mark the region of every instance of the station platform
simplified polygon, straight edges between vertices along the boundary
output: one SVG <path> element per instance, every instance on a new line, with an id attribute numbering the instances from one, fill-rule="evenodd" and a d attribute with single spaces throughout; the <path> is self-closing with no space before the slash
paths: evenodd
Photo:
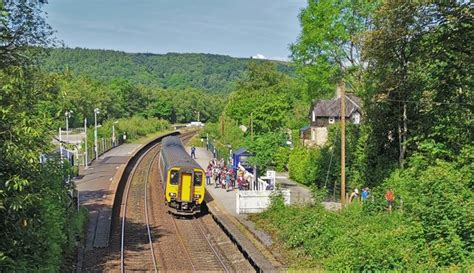
<path id="1" fill-rule="evenodd" d="M 85 252 L 89 252 L 94 248 L 103 248 L 107 247 L 110 233 L 110 222 L 111 220 L 114 190 L 120 179 L 126 163 L 131 157 L 142 145 L 138 144 L 124 144 L 114 148 L 100 156 L 98 160 L 94 160 L 87 169 L 81 168 L 79 172 L 79 176 L 73 180 L 78 191 L 79 201 L 80 206 L 84 207 L 88 210 L 89 216 L 87 230 L 87 235 L 84 242 L 84 247 L 79 249 L 76 272 L 82 272 L 82 262 Z"/>

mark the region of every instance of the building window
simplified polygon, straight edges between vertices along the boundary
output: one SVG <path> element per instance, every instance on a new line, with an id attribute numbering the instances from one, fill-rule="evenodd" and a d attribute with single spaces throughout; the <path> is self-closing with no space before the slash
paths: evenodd
<path id="1" fill-rule="evenodd" d="M 360 122 L 360 115 L 359 113 L 355 113 L 353 116 L 353 123 L 355 124 L 359 124 Z"/>
<path id="2" fill-rule="evenodd" d="M 330 125 L 331 124 L 334 124 L 335 122 L 335 118 L 333 117 L 329 117 L 328 121 Z"/>

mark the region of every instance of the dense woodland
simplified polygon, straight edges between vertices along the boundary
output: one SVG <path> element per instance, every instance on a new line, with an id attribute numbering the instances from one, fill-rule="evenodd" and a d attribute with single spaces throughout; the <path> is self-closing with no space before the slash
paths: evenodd
<path id="1" fill-rule="evenodd" d="M 85 75 L 101 82 L 110 82 L 118 78 L 127 79 L 132 85 L 142 85 L 167 89 L 181 89 L 192 88 L 215 93 L 228 93 L 232 91 L 236 80 L 241 79 L 244 71 L 250 62 L 269 62 L 261 60 L 253 60 L 220 55 L 191 53 L 187 54 L 172 53 L 164 54 L 138 53 L 127 53 L 118 51 L 104 50 L 57 48 L 50 51 L 48 57 L 43 60 L 42 65 L 46 70 L 61 72 L 69 69 L 80 75 Z M 287 63 L 275 62 L 278 70 L 287 74 L 295 73 Z"/>
<path id="2" fill-rule="evenodd" d="M 130 54 L 112 51 L 77 49 L 47 49 L 57 45 L 41 11 L 43 1 L 0 1 L 1 20 L 0 67 L 0 233 L 0 271 L 59 271 L 70 254 L 82 217 L 69 207 L 67 195 L 71 185 L 63 183 L 69 167 L 54 159 L 40 166 L 38 154 L 53 150 L 49 139 L 63 122 L 65 110 L 74 110 L 71 127 L 82 126 L 84 118 L 93 121 L 93 108 L 100 108 L 99 122 L 107 129 L 117 119 L 123 130 L 139 132 L 135 128 L 147 121 L 146 132 L 167 126 L 168 122 L 187 122 L 199 118 L 207 123 L 203 133 L 208 133 L 221 150 L 246 146 L 254 155 L 253 162 L 260 169 L 288 170 L 292 179 L 313 188 L 315 205 L 286 207 L 277 195 L 269 211 L 252 217 L 257 225 L 271 234 L 290 267 L 340 271 L 384 270 L 472 270 L 474 262 L 473 235 L 474 176 L 473 59 L 474 19 L 472 5 L 463 1 L 444 3 L 380 1 L 310 1 L 300 14 L 301 33 L 291 46 L 293 68 L 281 63 L 247 60 L 207 54 Z M 330 128 L 329 141 L 324 147 L 303 148 L 299 140 L 299 129 L 307 124 L 311 100 L 333 97 L 337 83 L 343 83 L 348 91 L 356 94 L 363 99 L 363 123 L 358 126 L 348 126 L 346 143 L 347 191 L 366 186 L 371 187 L 371 200 L 365 203 L 354 202 L 342 210 L 334 212 L 323 210 L 318 201 L 329 200 L 338 201 L 340 190 L 340 129 L 337 124 Z M 383 194 L 390 187 L 396 195 L 394 212 L 388 214 Z M 244 133 L 239 125 L 249 129 Z"/>

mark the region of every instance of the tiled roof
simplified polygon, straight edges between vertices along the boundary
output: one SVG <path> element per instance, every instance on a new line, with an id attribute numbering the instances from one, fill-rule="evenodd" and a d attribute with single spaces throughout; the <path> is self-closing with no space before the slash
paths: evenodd
<path id="1" fill-rule="evenodd" d="M 341 103 L 341 97 L 330 100 L 321 100 L 316 103 L 313 108 L 315 113 L 315 117 L 340 117 Z M 345 103 L 346 109 L 345 113 L 346 117 L 351 117 L 352 113 L 358 110 L 360 112 L 361 105 L 361 101 L 358 97 L 351 94 L 347 94 Z"/>

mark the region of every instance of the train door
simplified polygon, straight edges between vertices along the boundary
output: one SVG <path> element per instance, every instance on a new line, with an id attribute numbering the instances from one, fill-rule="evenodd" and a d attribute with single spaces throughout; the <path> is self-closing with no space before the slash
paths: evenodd
<path id="1" fill-rule="evenodd" d="M 192 177 L 192 173 L 185 172 L 187 173 L 182 173 L 181 177 L 180 192 L 180 200 L 183 201 L 187 202 L 191 202 L 192 198 Z"/>

